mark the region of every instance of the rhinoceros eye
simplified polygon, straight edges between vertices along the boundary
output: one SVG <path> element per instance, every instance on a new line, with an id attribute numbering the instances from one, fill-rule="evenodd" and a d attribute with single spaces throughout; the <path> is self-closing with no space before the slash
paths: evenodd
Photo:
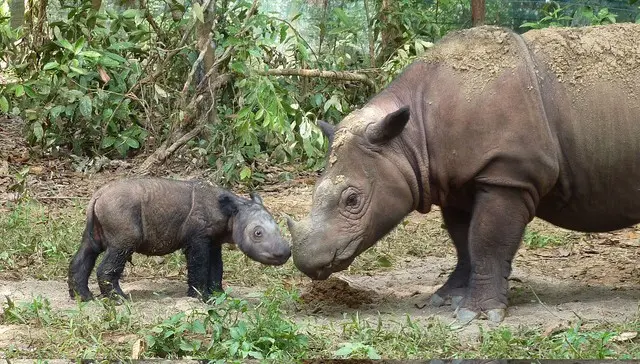
<path id="1" fill-rule="evenodd" d="M 264 235 L 263 229 L 260 227 L 256 227 L 254 230 L 254 236 L 259 239 Z"/>
<path id="2" fill-rule="evenodd" d="M 348 195 L 346 201 L 346 206 L 351 207 L 357 207 L 359 201 L 358 200 L 358 196 L 356 193 L 352 193 Z"/>

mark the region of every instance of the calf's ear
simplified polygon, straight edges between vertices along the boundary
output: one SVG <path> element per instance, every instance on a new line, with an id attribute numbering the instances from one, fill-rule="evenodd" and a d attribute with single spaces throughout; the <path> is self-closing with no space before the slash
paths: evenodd
<path id="1" fill-rule="evenodd" d="M 324 135 L 328 138 L 329 144 L 330 145 L 332 144 L 334 136 L 335 128 L 335 126 L 327 122 L 322 120 L 318 120 L 317 122 L 320 129 Z"/>
<path id="2" fill-rule="evenodd" d="M 399 135 L 404 129 L 410 118 L 410 111 L 409 106 L 405 106 L 395 111 L 386 115 L 382 120 L 368 125 L 365 131 L 365 134 L 368 140 L 373 144 L 380 144 L 388 142 Z"/>
<path id="3" fill-rule="evenodd" d="M 262 198 L 255 192 L 251 192 L 250 195 L 251 198 L 253 202 L 257 203 L 264 206 Z"/>
<path id="4" fill-rule="evenodd" d="M 223 194 L 223 195 L 219 197 L 219 205 L 222 212 L 225 216 L 231 216 L 237 213 L 238 211 L 238 205 L 236 199 L 229 195 L 225 194 Z"/>

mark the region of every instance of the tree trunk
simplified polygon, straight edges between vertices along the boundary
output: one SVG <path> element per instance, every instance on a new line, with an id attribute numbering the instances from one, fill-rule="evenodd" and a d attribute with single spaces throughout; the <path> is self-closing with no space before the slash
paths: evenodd
<path id="1" fill-rule="evenodd" d="M 204 17 L 204 23 L 198 21 L 196 28 L 197 44 L 200 51 L 205 50 L 204 57 L 202 60 L 202 69 L 204 70 L 199 77 L 196 78 L 195 86 L 199 84 L 206 73 L 208 71 L 213 67 L 215 60 L 214 45 L 212 40 L 211 33 L 215 16 L 215 5 L 216 1 L 211 1 L 203 13 Z M 212 81 L 216 78 L 215 74 L 208 78 L 205 90 L 209 91 Z M 208 121 L 211 123 L 216 121 L 215 108 L 213 108 L 213 112 L 209 114 Z M 206 111 L 204 110 L 199 110 L 199 113 Z M 200 0 L 201 5 L 204 5 L 202 0 Z M 215 97 L 214 100 L 210 100 L 210 102 L 215 102 Z M 206 102 L 201 105 L 206 106 Z"/>
<path id="2" fill-rule="evenodd" d="M 323 13 L 322 18 L 320 24 L 318 24 L 320 31 L 319 33 L 318 54 L 321 54 L 322 49 L 322 45 L 325 37 L 326 31 L 326 22 L 328 10 L 328 0 L 323 0 L 322 6 L 323 10 Z"/>
<path id="3" fill-rule="evenodd" d="M 471 0 L 472 14 L 472 24 L 474 27 L 484 25 L 485 21 L 485 0 Z"/>
<path id="4" fill-rule="evenodd" d="M 10 26 L 14 29 L 19 27 L 24 24 L 25 10 L 25 0 L 11 0 L 10 5 Z"/>
<path id="5" fill-rule="evenodd" d="M 366 26 L 367 32 L 369 45 L 369 49 L 370 67 L 375 69 L 375 53 L 374 34 L 371 28 L 371 18 L 368 4 L 368 0 L 363 0 L 365 12 L 366 17 L 367 27 Z"/>

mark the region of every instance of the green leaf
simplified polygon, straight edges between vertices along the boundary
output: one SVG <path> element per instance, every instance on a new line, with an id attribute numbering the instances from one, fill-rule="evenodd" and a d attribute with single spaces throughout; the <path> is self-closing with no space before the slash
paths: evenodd
<path id="1" fill-rule="evenodd" d="M 79 106 L 80 114 L 86 118 L 90 117 L 90 116 L 92 112 L 92 101 L 90 97 L 87 95 L 85 95 L 80 98 Z"/>
<path id="2" fill-rule="evenodd" d="M 0 111 L 4 113 L 8 113 L 9 109 L 9 104 L 7 98 L 4 96 L 0 96 Z"/>
<path id="3" fill-rule="evenodd" d="M 339 349 L 334 352 L 335 357 L 336 356 L 343 357 L 346 357 L 350 355 L 353 351 L 353 345 L 349 343 L 344 345 Z"/>
<path id="4" fill-rule="evenodd" d="M 39 142 L 42 138 L 44 134 L 44 131 L 41 123 L 39 122 L 35 122 L 33 125 L 33 132 L 37 142 Z"/>
<path id="5" fill-rule="evenodd" d="M 63 105 L 58 105 L 49 110 L 50 117 L 54 120 L 58 118 L 61 113 L 65 111 L 65 106 Z"/>
<path id="6" fill-rule="evenodd" d="M 36 98 L 37 96 L 37 95 L 33 89 L 32 87 L 28 86 L 24 86 L 24 92 L 27 93 L 25 94 L 31 98 Z"/>
<path id="7" fill-rule="evenodd" d="M 61 46 L 71 51 L 72 52 L 74 52 L 74 48 L 69 41 L 64 38 L 61 34 L 60 30 L 57 26 L 55 27 L 54 28 L 54 35 L 56 39 L 57 39 Z"/>
<path id="8" fill-rule="evenodd" d="M 189 352 L 194 351 L 194 346 L 184 340 L 181 340 L 180 347 L 181 350 L 184 351 Z"/>
<path id="9" fill-rule="evenodd" d="M 367 350 L 367 355 L 369 359 L 377 360 L 382 358 L 381 357 L 373 347 L 369 347 Z"/>
<path id="10" fill-rule="evenodd" d="M 377 259 L 378 264 L 382 267 L 391 267 L 392 265 L 391 261 L 386 257 L 384 256 L 381 256 L 377 257 Z"/>
<path id="11" fill-rule="evenodd" d="M 80 52 L 80 55 L 91 58 L 98 58 L 102 56 L 102 54 L 98 52 L 94 51 L 91 51 L 87 50 L 89 51 L 84 51 Z"/>
<path id="12" fill-rule="evenodd" d="M 192 328 L 191 328 L 194 333 L 201 334 L 206 334 L 206 330 L 202 321 L 198 320 L 197 320 L 192 323 Z"/>
<path id="13" fill-rule="evenodd" d="M 83 69 L 72 66 L 69 66 L 70 69 L 75 72 L 82 75 L 85 75 L 89 72 Z"/>
<path id="14" fill-rule="evenodd" d="M 244 166 L 240 173 L 240 178 L 241 180 L 245 180 L 251 177 L 252 172 L 250 168 L 248 166 Z M 231 336 L 235 338 L 234 335 L 234 334 L 238 334 L 237 331 L 236 331 L 232 329 L 231 332 Z"/>
<path id="15" fill-rule="evenodd" d="M 122 17 L 126 19 L 130 19 L 134 18 L 137 14 L 138 13 L 137 9 L 128 9 L 122 13 Z"/>
<path id="16" fill-rule="evenodd" d="M 59 68 L 59 63 L 56 61 L 51 61 L 53 62 L 48 62 L 48 63 L 44 65 L 43 70 L 48 70 L 55 69 Z"/>
<path id="17" fill-rule="evenodd" d="M 139 148 L 139 142 L 135 139 L 127 137 L 126 137 L 125 141 L 128 146 L 135 149 Z"/>
<path id="18" fill-rule="evenodd" d="M 80 37 L 75 43 L 73 47 L 73 50 L 74 54 L 79 54 L 82 49 L 84 46 L 85 41 L 84 37 Z"/>
<path id="19" fill-rule="evenodd" d="M 202 7 L 199 3 L 195 2 L 197 3 L 193 3 L 192 7 L 192 11 L 195 17 L 202 23 L 204 23 L 204 16 Z"/>
<path id="20" fill-rule="evenodd" d="M 23 85 L 19 85 L 21 84 L 17 85 L 16 84 L 15 91 L 14 90 L 15 94 L 16 97 L 20 97 L 24 95 L 25 92 L 24 89 Z"/>
<path id="21" fill-rule="evenodd" d="M 116 140 L 115 138 L 111 136 L 108 136 L 103 139 L 101 144 L 101 148 L 105 149 L 110 147 L 114 144 Z M 153 332 L 160 333 L 162 332 L 162 328 L 156 327 L 154 327 L 151 331 Z"/>

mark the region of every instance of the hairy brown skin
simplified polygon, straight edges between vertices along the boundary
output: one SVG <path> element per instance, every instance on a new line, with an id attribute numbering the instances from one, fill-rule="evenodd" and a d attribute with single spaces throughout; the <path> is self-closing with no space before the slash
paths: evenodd
<path id="1" fill-rule="evenodd" d="M 592 232 L 616 230 L 640 222 L 640 65 L 637 43 L 640 25 L 622 24 L 608 27 L 533 31 L 521 36 L 497 27 L 481 27 L 454 33 L 436 45 L 425 58 L 412 64 L 389 86 L 335 127 L 324 122 L 320 125 L 331 143 L 325 172 L 316 183 L 311 213 L 303 222 L 288 221 L 293 239 L 293 257 L 296 267 L 313 279 L 327 279 L 331 273 L 347 268 L 358 255 L 378 241 L 412 211 L 429 212 L 432 204 L 439 205 L 448 231 L 457 250 L 458 262 L 446 283 L 432 296 L 432 304 L 440 305 L 451 300 L 457 308 L 457 318 L 465 323 L 484 313 L 493 321 L 501 321 L 506 313 L 508 284 L 512 263 L 526 226 L 536 215 L 563 228 Z M 582 67 L 592 61 L 595 70 Z"/>
<path id="2" fill-rule="evenodd" d="M 70 263 L 69 272 L 69 292 L 72 299 L 77 294 L 84 301 L 94 298 L 88 287 L 88 279 L 99 254 L 105 251 L 105 257 L 96 270 L 101 294 L 125 296 L 118 283 L 126 262 L 134 252 L 151 256 L 165 255 L 182 248 L 187 259 L 189 296 L 208 298 L 211 293 L 221 290 L 223 269 L 221 248 L 223 243 L 235 243 L 241 251 L 254 260 L 269 265 L 280 265 L 285 263 L 290 255 L 289 244 L 282 238 L 278 226 L 257 194 L 251 194 L 251 200 L 244 199 L 224 189 L 199 181 L 184 181 L 156 178 L 142 178 L 117 181 L 109 184 L 95 192 L 87 208 L 87 221 L 80 248 Z"/>

